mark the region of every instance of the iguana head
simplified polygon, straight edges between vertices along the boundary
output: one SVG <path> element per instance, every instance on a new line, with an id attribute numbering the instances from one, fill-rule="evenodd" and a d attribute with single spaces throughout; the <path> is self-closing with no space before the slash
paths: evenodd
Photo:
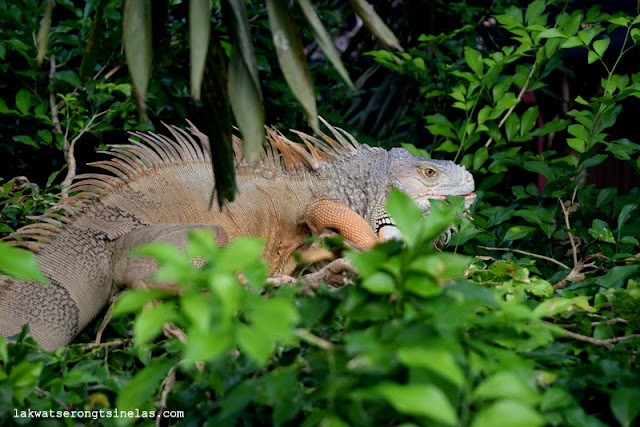
<path id="1" fill-rule="evenodd" d="M 429 159 L 411 154 L 404 148 L 395 148 L 390 151 L 390 165 L 389 174 L 391 185 L 397 188 L 409 196 L 415 201 L 425 214 L 430 210 L 431 199 L 444 199 L 448 196 L 461 196 L 465 197 L 464 206 L 466 212 L 476 200 L 474 178 L 465 168 L 450 161 Z M 379 234 L 382 241 L 399 236 L 394 226 L 387 229 L 381 229 Z M 447 242 L 454 229 L 448 229 L 444 238 Z"/>
<path id="2" fill-rule="evenodd" d="M 430 204 L 429 199 L 445 199 L 448 195 L 465 197 L 465 208 L 468 209 L 473 203 L 476 197 L 474 193 L 475 185 L 473 177 L 465 168 L 450 161 L 429 159 L 410 154 L 407 150 L 400 148 L 395 148 L 390 151 L 391 164 L 390 169 L 390 178 L 392 186 L 398 188 L 413 199 L 425 212 L 429 210 Z"/>

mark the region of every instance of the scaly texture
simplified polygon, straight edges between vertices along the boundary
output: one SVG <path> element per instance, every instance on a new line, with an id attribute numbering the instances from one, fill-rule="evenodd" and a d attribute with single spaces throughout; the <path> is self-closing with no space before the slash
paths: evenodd
<path id="1" fill-rule="evenodd" d="M 297 132 L 304 144 L 292 142 L 275 130 L 267 129 L 268 142 L 259 160 L 250 164 L 242 158 L 242 141 L 234 140 L 238 193 L 235 202 L 226 204 L 221 211 L 208 209 L 208 197 L 214 186 L 207 137 L 192 126 L 189 132 L 167 125 L 171 137 L 147 133 L 134 133 L 130 144 L 110 146 L 108 153 L 113 158 L 93 163 L 109 173 L 80 175 L 69 190 L 73 196 L 63 200 L 40 218 L 40 222 L 23 227 L 8 237 L 11 244 L 27 247 L 36 253 L 39 266 L 50 282 L 49 287 L 0 275 L 0 336 L 16 335 L 25 323 L 29 324 L 32 336 L 46 349 L 55 349 L 70 342 L 100 311 L 118 288 L 148 286 L 146 279 L 155 267 L 127 255 L 136 246 L 155 241 L 165 241 L 182 248 L 186 243 L 186 231 L 196 228 L 210 228 L 221 245 L 238 236 L 260 236 L 266 239 L 265 259 L 269 262 L 271 274 L 290 274 L 296 266 L 291 254 L 302 245 L 307 237 L 324 229 L 334 229 L 358 246 L 368 248 L 377 242 L 391 223 L 384 209 L 385 201 L 392 187 L 398 187 L 414 198 L 426 212 L 429 207 L 428 199 L 454 195 L 465 195 L 469 204 L 473 202 L 474 180 L 466 170 L 450 162 L 430 160 L 411 155 L 404 149 L 385 150 L 359 144 L 348 133 L 325 124 L 332 134 L 313 137 Z"/>

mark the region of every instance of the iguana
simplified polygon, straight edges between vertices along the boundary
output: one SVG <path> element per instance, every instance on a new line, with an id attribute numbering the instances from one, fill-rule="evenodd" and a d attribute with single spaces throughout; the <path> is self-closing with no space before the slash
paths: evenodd
<path id="1" fill-rule="evenodd" d="M 394 227 L 385 210 L 386 197 L 394 186 L 410 196 L 427 212 L 430 198 L 443 198 L 447 195 L 464 195 L 467 208 L 474 202 L 474 180 L 468 171 L 450 161 L 432 160 L 412 155 L 403 148 L 384 149 L 360 144 L 349 134 L 324 122 L 333 137 L 321 132 L 319 138 L 294 131 L 305 144 L 293 142 L 276 130 L 267 129 L 267 143 L 259 160 L 249 164 L 242 158 L 242 142 L 234 137 L 238 191 L 235 201 L 225 204 L 222 210 L 208 208 L 208 196 L 214 184 L 207 137 L 193 126 L 189 132 L 173 126 L 166 126 L 172 136 L 134 132 L 129 145 L 110 145 L 107 153 L 113 158 L 89 164 L 107 170 L 109 174 L 90 173 L 79 176 L 69 190 L 70 197 L 62 200 L 39 218 L 39 222 L 25 226 L 8 236 L 12 244 L 26 247 L 35 252 L 38 264 L 49 282 L 49 287 L 0 275 L 0 335 L 9 336 L 19 333 L 23 324 L 29 324 L 31 335 L 46 349 L 52 350 L 67 344 L 95 317 L 121 287 L 147 287 L 146 279 L 150 273 L 139 257 L 128 257 L 130 250 L 139 245 L 161 240 L 184 248 L 187 230 L 206 227 L 214 231 L 218 243 L 223 245 L 236 236 L 261 236 L 266 238 L 265 259 L 269 262 L 271 274 L 290 274 L 296 266 L 291 254 L 310 236 L 329 229 L 337 232 L 353 245 L 365 249 L 394 235 Z"/>

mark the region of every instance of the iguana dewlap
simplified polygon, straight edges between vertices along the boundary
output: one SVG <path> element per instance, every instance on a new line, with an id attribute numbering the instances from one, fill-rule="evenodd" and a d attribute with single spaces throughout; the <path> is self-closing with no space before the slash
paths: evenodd
<path id="1" fill-rule="evenodd" d="M 402 147 L 386 150 L 359 144 L 347 133 L 327 125 L 334 138 L 321 134 L 323 140 L 296 132 L 306 144 L 292 142 L 274 130 L 267 130 L 268 143 L 259 161 L 249 164 L 241 158 L 241 141 L 235 140 L 238 191 L 235 202 L 225 204 L 222 210 L 208 208 L 208 197 L 214 185 L 207 137 L 193 127 L 189 132 L 170 126 L 171 137 L 147 133 L 135 133 L 130 145 L 110 146 L 111 159 L 94 163 L 110 174 L 82 174 L 70 189 L 71 197 L 63 200 L 40 218 L 41 222 L 23 227 L 11 235 L 12 243 L 28 247 L 36 253 L 40 268 L 50 283 L 49 287 L 0 275 L 0 336 L 16 335 L 25 323 L 29 324 L 32 336 L 46 349 L 55 349 L 68 343 L 96 316 L 120 286 L 144 286 L 147 273 L 128 252 L 136 246 L 156 241 L 166 241 L 179 246 L 186 244 L 186 231 L 196 228 L 209 228 L 214 232 L 219 243 L 224 244 L 236 236 L 263 236 L 266 240 L 265 256 L 272 274 L 290 274 L 296 267 L 291 255 L 308 236 L 326 229 L 335 230 L 358 247 L 368 248 L 386 236 L 393 236 L 393 227 L 385 210 L 386 199 L 392 187 L 397 187 L 413 198 L 426 211 L 429 206 L 428 199 L 456 195 L 465 195 L 468 207 L 475 199 L 473 177 L 464 168 L 447 161 L 430 160 L 412 155 Z"/>

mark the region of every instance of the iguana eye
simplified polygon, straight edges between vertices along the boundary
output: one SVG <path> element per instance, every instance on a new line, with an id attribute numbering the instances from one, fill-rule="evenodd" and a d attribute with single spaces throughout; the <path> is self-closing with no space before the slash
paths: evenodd
<path id="1" fill-rule="evenodd" d="M 423 171 L 425 175 L 425 176 L 430 177 L 434 176 L 436 173 L 436 171 L 434 169 L 430 168 L 425 168 Z"/>

